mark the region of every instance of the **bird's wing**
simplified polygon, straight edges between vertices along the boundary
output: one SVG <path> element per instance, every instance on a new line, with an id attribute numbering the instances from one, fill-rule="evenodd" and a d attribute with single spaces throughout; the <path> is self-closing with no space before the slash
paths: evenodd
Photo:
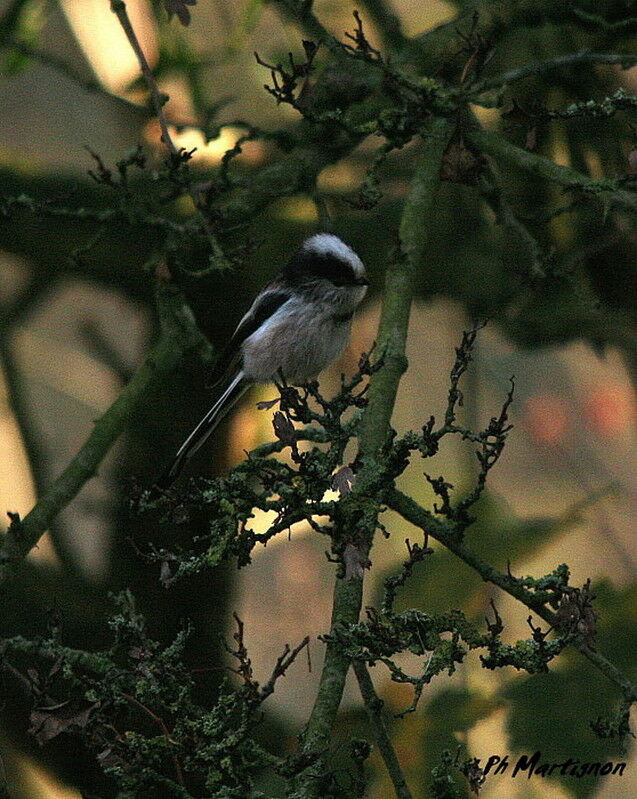
<path id="1" fill-rule="evenodd" d="M 278 311 L 292 296 L 290 290 L 274 285 L 270 288 L 266 288 L 255 300 L 251 307 L 240 321 L 232 336 L 221 353 L 214 367 L 211 377 L 210 385 L 214 386 L 225 376 L 237 369 L 240 356 L 242 343 Z"/>

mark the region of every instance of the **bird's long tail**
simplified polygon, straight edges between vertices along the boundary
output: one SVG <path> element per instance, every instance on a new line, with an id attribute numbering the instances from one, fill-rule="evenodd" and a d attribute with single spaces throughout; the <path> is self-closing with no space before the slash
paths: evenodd
<path id="1" fill-rule="evenodd" d="M 164 489 L 170 486 L 180 474 L 185 464 L 198 450 L 206 441 L 227 414 L 249 387 L 249 383 L 245 381 L 243 372 L 239 371 L 229 384 L 225 390 L 179 448 L 172 462 L 156 482 L 156 487 Z"/>

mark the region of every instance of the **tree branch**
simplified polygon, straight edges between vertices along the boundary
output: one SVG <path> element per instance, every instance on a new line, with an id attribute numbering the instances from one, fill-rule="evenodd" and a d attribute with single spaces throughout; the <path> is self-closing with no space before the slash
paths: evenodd
<path id="1" fill-rule="evenodd" d="M 471 94 L 477 94 L 505 86 L 532 76 L 540 76 L 563 67 L 576 66 L 583 64 L 595 64 L 620 65 L 622 69 L 628 69 L 637 63 L 637 56 L 623 53 L 604 53 L 585 50 L 569 54 L 533 63 L 523 65 L 477 83 L 470 87 Z"/>
<path id="2" fill-rule="evenodd" d="M 527 254 L 527 262 L 524 276 L 529 282 L 534 283 L 546 277 L 545 263 L 549 254 L 544 252 L 539 243 L 524 224 L 516 215 L 501 187 L 494 170 L 488 166 L 480 177 L 479 187 L 481 193 L 495 215 L 496 222 L 514 233 Z"/>
<path id="3" fill-rule="evenodd" d="M 381 715 L 382 701 L 377 695 L 367 667 L 364 661 L 355 659 L 352 663 L 353 669 L 356 675 L 369 720 L 374 733 L 379 751 L 384 761 L 393 784 L 396 795 L 400 799 L 412 799 L 412 794 L 407 784 L 395 751 Z"/>
<path id="4" fill-rule="evenodd" d="M 377 456 L 389 433 L 391 417 L 400 379 L 406 367 L 405 348 L 413 290 L 412 277 L 419 265 L 425 247 L 432 216 L 431 211 L 439 185 L 441 161 L 453 129 L 453 123 L 445 119 L 434 119 L 424 139 L 420 161 L 403 214 L 400 231 L 402 254 L 387 270 L 381 317 L 378 333 L 378 350 L 383 358 L 383 367 L 372 376 L 359 436 L 359 452 L 362 464 L 351 494 L 341 500 L 344 510 L 342 529 L 345 534 L 359 530 L 362 539 L 356 542 L 362 559 L 366 558 L 372 543 L 379 503 L 374 499 L 379 470 Z M 332 730 L 340 703 L 350 662 L 335 642 L 328 642 L 317 696 L 301 742 L 302 751 L 324 753 L 329 746 Z M 335 583 L 331 629 L 358 622 L 362 602 L 363 578 L 337 577 Z M 316 763 L 301 776 L 306 797 L 320 797 L 320 777 L 324 772 L 324 755 L 320 754 Z M 361 499 L 367 507 L 361 514 Z"/>
<path id="5" fill-rule="evenodd" d="M 126 110 L 132 111 L 144 117 L 152 116 L 152 111 L 147 107 L 131 101 L 122 96 L 108 90 L 95 79 L 91 78 L 86 78 L 65 60 L 16 39 L 10 39 L 5 43 L 18 53 L 28 58 L 33 59 L 65 76 L 89 93 L 98 94 L 116 103 Z"/>
<path id="6" fill-rule="evenodd" d="M 477 19 L 474 33 L 493 42 L 510 32 L 516 27 L 533 28 L 549 23 L 561 24 L 566 23 L 588 29 L 599 30 L 592 20 L 586 19 L 576 13 L 573 4 L 551 0 L 519 0 L 513 3 L 508 0 L 479 0 L 472 3 L 465 14 L 441 25 L 416 37 L 415 41 L 419 44 L 421 55 L 420 62 L 424 70 L 430 74 L 440 70 L 441 65 L 448 63 L 450 56 L 456 49 L 458 24 L 467 24 L 473 14 Z M 615 11 L 625 16 L 625 8 L 620 0 L 606 0 L 604 5 L 609 16 Z M 629 36 L 630 28 L 637 29 L 637 19 L 631 19 L 625 28 L 615 32 L 619 35 Z"/>
<path id="7" fill-rule="evenodd" d="M 493 583 L 522 603 L 552 626 L 557 625 L 557 615 L 547 608 L 534 594 L 512 577 L 498 571 L 484 561 L 475 553 L 451 530 L 447 524 L 418 504 L 410 497 L 395 489 L 391 489 L 384 495 L 384 502 L 404 518 L 438 541 L 471 567 L 487 582 Z M 603 673 L 621 689 L 625 699 L 637 702 L 637 686 L 628 679 L 618 668 L 599 652 L 593 650 L 584 643 L 573 642 L 573 645 Z"/>
<path id="8" fill-rule="evenodd" d="M 549 159 L 523 149 L 513 144 L 499 134 L 472 128 L 465 132 L 466 138 L 474 147 L 498 160 L 556 183 L 570 190 L 578 191 L 599 197 L 606 206 L 618 206 L 633 211 L 637 210 L 637 193 L 621 189 L 616 181 L 608 179 L 595 180 L 568 166 L 560 165 Z"/>
<path id="9" fill-rule="evenodd" d="M 111 0 L 111 10 L 115 13 L 126 36 L 137 58 L 145 81 L 149 90 L 154 109 L 161 128 L 162 140 L 172 156 L 178 156 L 178 150 L 174 144 L 168 130 L 167 122 L 163 108 L 169 97 L 160 92 L 151 69 L 128 16 L 125 2 L 121 0 Z"/>
<path id="10" fill-rule="evenodd" d="M 82 487 L 94 474 L 106 454 L 127 425 L 151 386 L 166 379 L 186 351 L 193 349 L 208 353 L 209 345 L 195 325 L 181 295 L 166 287 L 161 291 L 165 317 L 164 330 L 156 346 L 112 405 L 96 422 L 93 431 L 63 472 L 40 498 L 32 510 L 21 520 L 17 514 L 10 514 L 11 524 L 5 537 L 0 543 L 0 584 L 6 579 L 9 566 L 25 557 L 36 544 L 59 513 L 78 493 Z"/>
<path id="11" fill-rule="evenodd" d="M 161 130 L 161 139 L 168 150 L 173 161 L 178 163 L 182 156 L 182 150 L 177 148 L 171 138 L 166 117 L 163 108 L 169 97 L 160 92 L 153 73 L 150 67 L 128 16 L 125 2 L 121 0 L 111 0 L 111 10 L 115 13 L 126 36 L 138 60 L 142 74 L 149 90 L 152 102 Z M 224 253 L 208 221 L 202 211 L 199 199 L 190 189 L 189 193 L 194 205 L 200 212 L 204 220 L 211 250 L 211 257 L 217 268 L 223 268 L 229 266 Z"/>

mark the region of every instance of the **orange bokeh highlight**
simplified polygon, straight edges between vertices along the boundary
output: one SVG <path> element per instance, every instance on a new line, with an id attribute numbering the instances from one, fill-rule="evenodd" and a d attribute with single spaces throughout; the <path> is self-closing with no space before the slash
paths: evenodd
<path id="1" fill-rule="evenodd" d="M 537 394 L 530 397 L 525 404 L 523 418 L 523 422 L 533 442 L 541 446 L 554 447 L 564 443 L 569 431 L 569 409 L 565 401 L 556 395 L 550 394 Z"/>
<path id="2" fill-rule="evenodd" d="M 596 435 L 603 438 L 611 438 L 627 433 L 635 421 L 635 408 L 634 401 L 627 388 L 618 384 L 612 384 L 592 390 L 584 405 L 584 412 L 586 420 L 589 426 Z"/>

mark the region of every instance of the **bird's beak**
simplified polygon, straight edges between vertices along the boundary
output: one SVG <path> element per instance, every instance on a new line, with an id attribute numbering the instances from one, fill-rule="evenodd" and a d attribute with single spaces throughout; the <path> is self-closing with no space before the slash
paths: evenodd
<path id="1" fill-rule="evenodd" d="M 356 279 L 356 285 L 363 286 L 369 286 L 370 284 L 369 279 L 368 281 L 367 277 L 361 276 Z"/>

